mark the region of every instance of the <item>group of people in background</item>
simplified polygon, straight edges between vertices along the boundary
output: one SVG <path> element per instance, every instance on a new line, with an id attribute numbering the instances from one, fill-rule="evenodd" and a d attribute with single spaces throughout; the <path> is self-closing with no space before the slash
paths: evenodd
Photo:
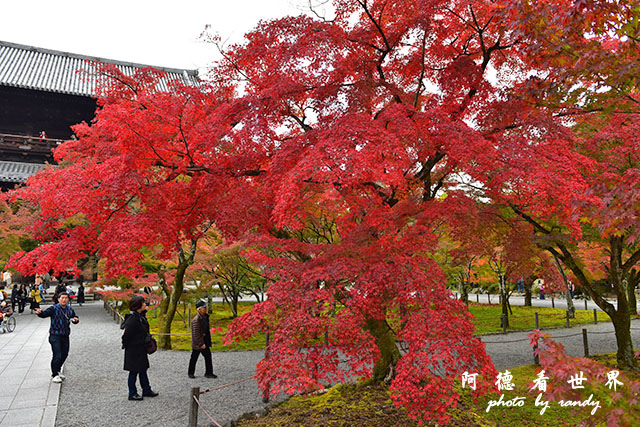
<path id="1" fill-rule="evenodd" d="M 31 314 L 44 303 L 46 303 L 46 295 L 47 287 L 40 276 L 36 276 L 36 282 L 29 284 L 12 284 L 8 294 L 5 284 L 0 301 L 6 298 L 11 305 L 12 311 L 22 314 L 28 305 Z M 73 291 L 72 286 L 59 282 L 56 287 L 52 299 L 53 304 L 58 303 L 58 297 L 61 293 L 65 292 L 79 304 L 82 305 L 85 301 L 85 290 L 84 285 L 80 283 L 77 294 Z"/>

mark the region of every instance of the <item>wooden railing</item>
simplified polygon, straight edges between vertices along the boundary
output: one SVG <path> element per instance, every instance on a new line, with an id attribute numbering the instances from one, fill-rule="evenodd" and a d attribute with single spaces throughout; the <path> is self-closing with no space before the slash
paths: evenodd
<path id="1" fill-rule="evenodd" d="M 63 142 L 65 141 L 61 139 L 45 138 L 30 136 L 6 134 L 0 133 L 0 151 L 6 153 L 16 153 L 40 155 L 51 155 L 51 151 Z"/>

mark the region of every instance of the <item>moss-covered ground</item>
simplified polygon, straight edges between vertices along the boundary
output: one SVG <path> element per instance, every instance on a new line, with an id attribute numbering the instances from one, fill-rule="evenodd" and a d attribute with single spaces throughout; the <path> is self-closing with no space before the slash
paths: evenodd
<path id="1" fill-rule="evenodd" d="M 345 427 L 351 426 L 372 427 L 416 427 L 418 423 L 408 417 L 404 409 L 395 407 L 389 396 L 389 392 L 383 386 L 350 384 L 336 386 L 321 394 L 295 396 L 278 405 L 271 408 L 266 415 L 241 419 L 237 425 L 243 427 L 277 427 L 281 426 L 312 427 L 328 426 Z M 456 408 L 450 408 L 447 412 L 451 419 L 447 425 L 468 427 L 477 426 L 507 427 L 536 426 L 547 427 L 574 426 L 590 418 L 591 407 L 580 408 L 578 413 L 574 415 L 573 408 L 564 408 L 551 401 L 548 408 L 541 416 L 539 407 L 535 406 L 536 394 L 529 391 L 529 384 L 536 376 L 536 369 L 541 369 L 533 364 L 510 369 L 514 378 L 515 390 L 505 392 L 504 400 L 512 399 L 517 396 L 526 396 L 523 407 L 493 407 L 487 412 L 488 401 L 500 398 L 497 394 L 488 395 L 476 401 L 464 390 Z M 615 363 L 615 354 L 596 356 L 599 361 Z M 639 381 L 640 375 L 629 375 Z M 638 419 L 640 419 L 640 408 L 638 408 Z"/>

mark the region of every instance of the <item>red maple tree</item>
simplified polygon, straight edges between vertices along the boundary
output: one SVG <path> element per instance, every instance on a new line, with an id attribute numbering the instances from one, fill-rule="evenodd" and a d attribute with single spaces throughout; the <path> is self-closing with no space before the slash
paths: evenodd
<path id="1" fill-rule="evenodd" d="M 527 140 L 530 145 L 542 148 L 549 141 L 556 139 L 556 153 L 539 151 L 539 156 L 526 158 L 521 152 L 503 150 L 502 167 L 498 166 L 490 175 L 497 177 L 508 168 L 511 175 L 500 188 L 494 186 L 493 196 L 509 202 L 514 212 L 533 225 L 539 245 L 561 261 L 582 288 L 611 318 L 615 327 L 618 350 L 617 359 L 620 368 L 637 369 L 630 332 L 630 316 L 637 311 L 634 292 L 640 255 L 637 194 L 640 188 L 639 93 L 635 77 L 638 73 L 638 44 L 637 1 L 607 2 L 540 2 L 518 1 L 504 4 L 503 12 L 514 34 L 519 34 L 531 55 L 532 67 L 539 72 L 512 94 L 523 100 L 522 108 L 513 117 L 514 126 L 502 135 L 505 141 Z M 602 279 L 602 266 L 593 266 L 589 258 L 600 260 L 606 258 Z M 566 180 L 564 185 L 552 186 L 559 175 Z M 611 295 L 616 297 L 617 305 L 604 298 Z M 587 257 L 584 249 L 593 248 Z M 594 257 L 593 249 L 601 249 Z"/>
<path id="2" fill-rule="evenodd" d="M 28 201 L 38 208 L 38 218 L 28 229 L 41 244 L 28 252 L 20 251 L 12 257 L 11 266 L 26 272 L 64 271 L 69 268 L 77 268 L 77 261 L 91 255 L 104 260 L 106 277 L 135 277 L 145 274 L 145 266 L 158 275 L 157 283 L 165 295 L 159 315 L 160 347 L 170 348 L 171 322 L 183 290 L 185 273 L 194 260 L 198 241 L 214 222 L 216 207 L 211 200 L 224 200 L 228 183 L 211 172 L 212 167 L 222 174 L 234 174 L 225 158 L 235 154 L 219 136 L 232 125 L 233 113 L 224 101 L 226 95 L 222 89 L 216 92 L 174 84 L 168 92 L 157 91 L 157 82 L 162 73 L 148 69 L 141 70 L 132 76 L 126 76 L 114 66 L 104 66 L 100 72 L 106 77 L 95 118 L 91 124 L 83 123 L 73 127 L 78 139 L 67 141 L 56 149 L 55 158 L 59 165 L 47 168 L 27 181 L 27 185 L 12 192 L 10 198 Z"/>
<path id="3" fill-rule="evenodd" d="M 336 18 L 328 22 L 307 17 L 287 18 L 265 23 L 246 36 L 246 43 L 227 49 L 214 74 L 220 81 L 239 80 L 247 110 L 240 129 L 268 151 L 266 172 L 253 181 L 269 212 L 266 229 L 244 224 L 256 233 L 249 256 L 252 263 L 267 266 L 272 281 L 266 301 L 231 325 L 230 338 L 244 338 L 262 330 L 270 330 L 269 356 L 258 365 L 258 383 L 264 391 L 305 391 L 351 375 L 370 375 L 374 381 L 389 381 L 394 401 L 407 407 L 412 417 L 446 419 L 446 408 L 456 403 L 455 378 L 468 369 L 481 373 L 480 392 L 492 387 L 495 371 L 474 333 L 467 310 L 448 292 L 442 271 L 429 255 L 438 243 L 434 230 L 460 201 L 472 195 L 459 189 L 460 175 L 479 163 L 488 168 L 496 152 L 495 135 L 513 123 L 507 118 L 493 122 L 495 129 L 479 129 L 475 122 L 493 117 L 492 110 L 505 111 L 519 108 L 519 102 L 502 99 L 503 89 L 490 83 L 489 68 L 513 73 L 500 81 L 509 86 L 521 70 L 524 77 L 523 55 L 514 39 L 497 18 L 498 6 L 490 2 L 394 1 L 335 1 Z"/>
<path id="4" fill-rule="evenodd" d="M 465 370 L 480 373 L 477 393 L 492 388 L 496 372 L 473 328 L 468 311 L 447 289 L 443 272 L 430 255 L 438 243 L 434 230 L 466 199 L 480 195 L 509 202 L 516 212 L 534 212 L 539 218 L 565 222 L 574 235 L 581 230 L 571 206 L 596 200 L 583 173 L 593 166 L 590 157 L 575 151 L 574 131 L 548 109 L 531 103 L 526 91 L 540 88 L 527 74 L 539 66 L 521 26 L 510 26 L 514 18 L 527 23 L 507 2 L 420 0 L 335 0 L 335 18 L 328 22 L 300 15 L 262 23 L 242 43 L 223 52 L 224 59 L 212 70 L 213 84 L 205 89 L 177 87 L 169 94 L 153 91 L 153 76 L 144 74 L 132 79 L 114 73 L 120 83 L 106 93 L 94 123 L 75 128 L 80 140 L 66 143 L 56 153 L 62 167 L 39 174 L 18 195 L 40 205 L 43 246 L 15 260 L 25 270 L 40 262 L 65 264 L 92 250 L 108 260 L 108 274 L 138 275 L 145 252 L 164 260 L 178 259 L 174 296 L 204 230 L 213 224 L 226 240 L 242 236 L 251 248 L 242 255 L 266 271 L 271 281 L 267 299 L 232 324 L 228 339 L 242 339 L 265 329 L 271 333 L 267 356 L 258 366 L 258 384 L 265 393 L 305 391 L 358 374 L 389 383 L 395 403 L 405 405 L 412 417 L 445 421 L 447 408 L 457 403 L 455 380 Z M 558 1 L 559 7 L 570 10 L 571 5 Z"/>

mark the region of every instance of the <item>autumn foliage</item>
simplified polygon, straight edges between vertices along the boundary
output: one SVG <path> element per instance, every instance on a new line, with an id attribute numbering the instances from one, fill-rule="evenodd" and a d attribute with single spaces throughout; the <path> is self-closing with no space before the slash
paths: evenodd
<path id="1" fill-rule="evenodd" d="M 550 93 L 559 87 L 542 84 L 540 74 L 558 76 L 544 32 L 534 19 L 544 12 L 528 2 L 412 0 L 382 1 L 334 0 L 335 16 L 330 21 L 301 15 L 262 23 L 239 44 L 222 50 L 223 59 L 212 67 L 210 83 L 197 88 L 175 85 L 169 93 L 155 91 L 155 72 L 148 70 L 129 78 L 112 68 L 103 71 L 117 83 L 104 90 L 94 122 L 75 127 L 79 140 L 67 142 L 55 151 L 60 167 L 45 169 L 14 195 L 39 205 L 40 218 L 31 230 L 43 243 L 35 250 L 15 256 L 14 265 L 24 270 L 66 267 L 91 252 L 107 260 L 107 274 L 137 276 L 149 257 L 177 265 L 171 284 L 166 298 L 176 304 L 185 270 L 193 263 L 199 241 L 213 226 L 227 243 L 243 240 L 243 258 L 263 271 L 270 283 L 268 298 L 231 325 L 227 340 L 244 339 L 258 332 L 269 332 L 270 342 L 264 359 L 258 365 L 258 384 L 265 395 L 315 390 L 331 382 L 362 376 L 389 384 L 393 400 L 420 420 L 447 421 L 446 409 L 458 403 L 455 381 L 464 371 L 479 372 L 478 394 L 493 388 L 496 372 L 473 328 L 468 311 L 447 289 L 444 274 L 434 259 L 441 224 L 461 225 L 458 214 L 483 201 L 498 202 L 518 218 L 510 232 L 497 231 L 493 243 L 477 241 L 472 245 L 494 255 L 495 250 L 510 251 L 513 276 L 531 264 L 522 246 L 554 247 L 529 238 L 539 222 L 558 224 L 568 241 L 581 238 L 584 220 L 576 206 L 591 214 L 587 221 L 612 237 L 621 226 L 635 226 L 631 213 L 618 220 L 596 215 L 607 200 L 622 213 L 638 211 L 631 196 L 615 189 L 638 176 L 636 163 L 620 176 L 608 168 L 625 155 L 637 156 L 637 149 L 620 134 L 621 148 L 612 149 L 603 168 L 598 168 L 594 151 L 608 130 L 620 123 L 616 115 L 600 118 L 602 125 L 587 138 L 577 138 L 565 111 L 552 108 Z M 578 5 L 560 0 L 555 6 L 572 26 Z M 609 42 L 602 34 L 598 47 Z"/>

